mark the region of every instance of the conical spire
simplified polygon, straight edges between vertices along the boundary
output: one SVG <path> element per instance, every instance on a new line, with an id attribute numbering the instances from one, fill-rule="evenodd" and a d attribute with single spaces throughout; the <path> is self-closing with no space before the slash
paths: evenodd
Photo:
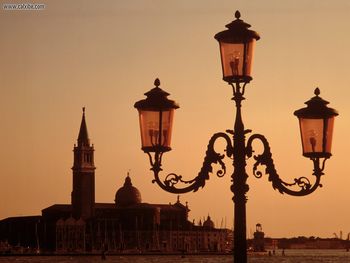
<path id="1" fill-rule="evenodd" d="M 87 145 L 87 147 L 90 143 L 88 135 L 87 127 L 85 119 L 85 107 L 83 107 L 83 112 L 81 124 L 79 133 L 78 138 L 78 145 Z"/>

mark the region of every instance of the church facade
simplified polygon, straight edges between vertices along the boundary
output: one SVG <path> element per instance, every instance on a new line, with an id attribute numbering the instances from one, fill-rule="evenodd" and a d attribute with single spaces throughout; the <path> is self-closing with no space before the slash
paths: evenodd
<path id="1" fill-rule="evenodd" d="M 79 253 L 107 251 L 113 253 L 149 253 L 153 252 L 168 253 L 187 252 L 191 253 L 208 252 L 224 252 L 232 249 L 232 230 L 215 228 L 213 221 L 209 217 L 202 223 L 196 224 L 188 220 L 189 206 L 181 203 L 179 198 L 172 204 L 151 204 L 142 202 L 140 191 L 134 186 L 129 175 L 125 178 L 124 185 L 116 191 L 114 203 L 95 203 L 95 180 L 94 147 L 90 142 L 85 117 L 85 108 L 83 112 L 77 143 L 73 148 L 74 156 L 72 171 L 73 175 L 73 187 L 71 195 L 71 204 L 55 204 L 42 210 L 41 216 L 14 217 L 4 219 L 0 221 L 0 240 L 2 244 L 6 243 L 8 248 L 34 251 L 62 253 Z"/>

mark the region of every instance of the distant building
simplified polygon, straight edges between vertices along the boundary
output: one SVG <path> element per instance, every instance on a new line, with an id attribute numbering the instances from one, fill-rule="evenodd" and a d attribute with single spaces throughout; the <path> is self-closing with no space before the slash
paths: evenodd
<path id="1" fill-rule="evenodd" d="M 265 251 L 265 244 L 264 237 L 265 239 L 265 234 L 262 230 L 262 226 L 259 222 L 257 225 L 256 223 L 256 231 L 254 233 L 253 246 L 253 250 L 257 252 L 260 252 Z"/>
<path id="2" fill-rule="evenodd" d="M 188 220 L 189 209 L 187 204 L 183 205 L 178 198 L 174 204 L 150 204 L 142 202 L 140 190 L 133 186 L 129 174 L 125 179 L 124 185 L 116 191 L 114 203 L 95 203 L 95 180 L 94 147 L 90 142 L 85 117 L 84 109 L 77 142 L 74 146 L 73 177 L 73 188 L 71 198 L 71 204 L 55 204 L 42 210 L 42 216 L 15 217 L 7 218 L 0 221 L 0 241 L 7 245 L 27 248 L 32 251 L 38 250 L 43 251 L 54 251 L 58 253 L 74 253 L 97 252 L 105 250 L 113 252 L 150 252 L 154 251 L 163 252 L 222 252 L 232 249 L 232 231 L 225 229 L 217 229 L 209 216 L 202 225 L 196 225 Z"/>

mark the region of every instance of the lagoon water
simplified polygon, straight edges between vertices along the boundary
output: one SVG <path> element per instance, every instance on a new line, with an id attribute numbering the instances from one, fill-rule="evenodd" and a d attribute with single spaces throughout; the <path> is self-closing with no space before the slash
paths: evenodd
<path id="1" fill-rule="evenodd" d="M 36 256 L 32 257 L 26 256 L 12 256 L 10 257 L 0 256 L 0 263 L 6 263 L 10 262 L 21 263 L 83 263 L 89 262 L 114 263 L 232 263 L 234 258 L 230 255 L 187 255 L 183 258 L 179 255 L 151 255 L 143 256 L 137 255 L 133 256 L 111 255 L 107 255 L 106 260 L 102 260 L 100 256 Z M 345 250 L 286 250 L 283 257 L 281 251 L 276 251 L 276 255 L 272 256 L 266 255 L 248 255 L 248 263 L 330 263 L 350 263 L 350 252 L 346 252 Z"/>

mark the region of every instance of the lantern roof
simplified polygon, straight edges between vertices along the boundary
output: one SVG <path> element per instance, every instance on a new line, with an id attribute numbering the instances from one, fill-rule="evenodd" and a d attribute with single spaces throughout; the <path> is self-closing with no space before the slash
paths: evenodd
<path id="1" fill-rule="evenodd" d="M 148 98 L 135 102 L 134 107 L 140 110 L 155 110 L 157 111 L 169 109 L 175 109 L 179 108 L 179 106 L 174 100 L 170 100 L 167 98 L 170 94 L 160 88 L 159 89 L 160 83 L 160 81 L 157 77 L 154 82 L 155 87 L 149 91 L 144 94 Z"/>
<path id="2" fill-rule="evenodd" d="M 218 41 L 223 40 L 225 40 L 225 42 L 231 42 L 236 43 L 234 42 L 240 41 L 244 42 L 254 38 L 259 41 L 260 37 L 257 32 L 247 29 L 251 27 L 251 25 L 240 19 L 241 14 L 238 10 L 235 12 L 235 16 L 236 20 L 234 20 L 230 23 L 226 25 L 226 28 L 228 28 L 228 30 L 222 31 L 218 33 L 214 36 Z"/>
<path id="3" fill-rule="evenodd" d="M 339 115 L 338 114 L 338 113 L 335 109 L 327 107 L 327 104 L 329 104 L 329 102 L 324 100 L 320 97 L 319 98 L 320 93 L 320 89 L 316 88 L 314 92 L 315 96 L 306 102 L 304 103 L 308 106 L 307 107 L 297 110 L 293 113 L 299 118 L 328 118 Z"/>

